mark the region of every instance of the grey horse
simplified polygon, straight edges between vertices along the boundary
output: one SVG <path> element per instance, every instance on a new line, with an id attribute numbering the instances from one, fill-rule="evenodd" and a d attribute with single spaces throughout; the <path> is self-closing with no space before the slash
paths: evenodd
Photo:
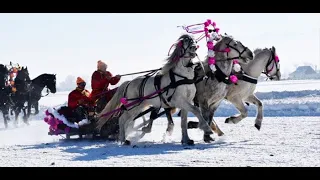
<path id="1" fill-rule="evenodd" d="M 227 87 L 228 90 L 225 99 L 234 105 L 241 114 L 228 117 L 225 121 L 225 123 L 233 124 L 237 124 L 243 119 L 247 117 L 247 110 L 245 106 L 244 101 L 248 106 L 250 102 L 251 103 L 257 105 L 257 113 L 254 127 L 255 126 L 259 131 L 262 123 L 263 115 L 263 105 L 261 101 L 256 97 L 254 93 L 256 86 L 258 82 L 258 78 L 262 73 L 266 75 L 270 80 L 274 80 L 279 81 L 281 78 L 279 59 L 276 52 L 276 47 L 269 48 L 271 49 L 266 48 L 262 49 L 259 48 L 254 50 L 254 60 L 247 64 L 240 63 L 242 68 L 241 72 L 237 74 L 239 80 L 237 84 L 238 85 L 232 84 Z M 189 128 L 196 128 L 199 123 L 191 121 L 187 124 Z"/>

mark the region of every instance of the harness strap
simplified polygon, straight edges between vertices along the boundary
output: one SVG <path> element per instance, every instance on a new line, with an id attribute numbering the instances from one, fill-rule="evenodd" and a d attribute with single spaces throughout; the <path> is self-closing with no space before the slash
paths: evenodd
<path id="1" fill-rule="evenodd" d="M 218 66 L 216 66 L 216 70 L 214 74 L 212 71 L 209 71 L 205 74 L 209 77 L 211 77 L 211 80 L 214 80 L 215 77 L 218 81 L 218 82 L 222 82 L 229 85 L 229 84 L 233 84 L 232 83 L 229 78 L 229 77 L 224 74 Z"/>
<path id="2" fill-rule="evenodd" d="M 236 75 L 238 78 L 240 80 L 254 84 L 257 84 L 258 82 L 258 80 L 257 79 L 250 76 L 244 73 L 239 74 Z"/>
<path id="3" fill-rule="evenodd" d="M 156 90 L 160 90 L 161 88 L 161 81 L 162 75 L 157 74 L 155 77 L 154 81 L 154 85 Z M 165 98 L 163 97 L 162 93 L 159 93 L 159 97 L 160 99 L 165 105 L 170 107 L 170 106 Z"/>
<path id="4" fill-rule="evenodd" d="M 149 73 L 145 75 L 144 74 L 145 79 L 144 77 L 141 83 L 139 89 L 139 94 L 138 98 L 131 98 L 126 100 L 139 100 L 139 101 L 136 106 L 134 106 L 129 109 L 127 108 L 123 109 L 124 107 L 124 105 L 122 105 L 122 110 L 128 110 L 126 111 L 133 109 L 135 107 L 140 105 L 143 101 L 145 97 L 144 96 L 144 91 L 145 85 L 148 79 L 154 75 L 157 71 L 153 71 Z M 125 98 L 126 96 L 127 90 L 129 86 L 129 84 L 133 81 L 130 81 L 126 87 L 125 89 L 124 96 Z"/>
<path id="5" fill-rule="evenodd" d="M 172 95 L 168 97 L 168 101 L 170 102 L 173 96 L 176 91 L 176 88 L 181 85 L 188 84 L 195 84 L 196 81 L 197 83 L 197 76 L 196 72 L 195 75 L 193 79 L 188 79 L 188 78 L 175 73 L 174 73 L 172 69 L 169 71 L 169 75 L 171 82 L 169 85 L 169 88 L 173 88 L 174 90 L 173 94 Z M 175 76 L 175 75 L 184 79 L 180 80 L 176 81 Z"/>

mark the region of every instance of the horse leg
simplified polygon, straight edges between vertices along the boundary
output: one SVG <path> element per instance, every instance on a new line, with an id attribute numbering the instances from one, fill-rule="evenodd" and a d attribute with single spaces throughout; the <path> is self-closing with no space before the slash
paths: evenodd
<path id="1" fill-rule="evenodd" d="M 260 130 L 263 118 L 263 105 L 261 101 L 253 94 L 249 96 L 246 100 L 251 103 L 255 104 L 257 107 L 257 114 L 255 122 L 255 127 L 259 130 Z"/>
<path id="2" fill-rule="evenodd" d="M 7 116 L 8 118 L 8 113 L 6 111 L 4 107 L 3 107 L 0 109 L 3 115 L 5 128 L 7 129 L 8 127 L 8 121 Z"/>
<path id="3" fill-rule="evenodd" d="M 119 118 L 119 134 L 118 138 L 121 143 L 124 143 L 124 145 L 130 145 L 131 143 L 130 141 L 126 140 L 127 132 L 131 131 L 130 130 L 129 128 L 131 124 L 130 124 L 131 122 L 129 121 L 133 121 L 134 118 L 140 113 L 144 106 L 142 105 L 144 104 L 140 104 L 140 105 L 130 110 L 130 112 L 126 110 L 123 113 Z"/>
<path id="4" fill-rule="evenodd" d="M 39 102 L 38 101 L 34 103 L 35 113 L 35 115 L 39 114 Z"/>
<path id="5" fill-rule="evenodd" d="M 213 117 L 213 113 L 209 110 L 209 106 L 208 108 L 205 104 L 205 106 L 201 106 L 201 112 L 203 116 L 203 117 L 206 121 L 207 124 L 210 125 L 211 119 Z M 204 142 L 209 143 L 212 141 L 214 141 L 214 139 L 209 135 L 211 134 L 204 134 L 203 137 Z M 201 122 L 199 120 L 198 126 L 201 126 Z M 214 128 L 213 130 L 215 130 Z"/>
<path id="6" fill-rule="evenodd" d="M 183 114 L 181 110 L 181 119 L 182 137 L 184 143 L 188 143 L 189 144 L 187 140 L 189 139 L 187 135 L 187 113 L 190 112 L 192 113 L 198 118 L 199 122 L 199 128 L 203 130 L 205 135 L 208 135 L 213 134 L 213 133 L 210 127 L 206 121 L 203 117 L 201 113 L 199 108 L 193 105 L 187 101 L 183 102 L 182 101 L 183 108 L 181 107 L 180 109 L 185 109 L 183 110 L 188 112 L 184 112 L 184 117 L 182 116 Z"/>
<path id="7" fill-rule="evenodd" d="M 219 101 L 219 102 L 215 104 L 215 105 L 210 108 L 211 110 L 208 112 L 210 113 L 209 116 L 209 124 L 212 130 L 218 134 L 218 136 L 220 136 L 224 135 L 224 134 L 218 126 L 216 122 L 215 122 L 213 117 L 216 110 L 217 110 L 218 106 L 219 105 L 221 101 Z"/>
<path id="8" fill-rule="evenodd" d="M 29 118 L 31 114 L 32 102 L 28 102 L 27 105 L 27 118 Z M 25 117 L 24 115 L 24 119 L 25 121 Z M 25 113 L 25 108 L 24 111 Z"/>
<path id="9" fill-rule="evenodd" d="M 165 111 L 168 122 L 166 132 L 167 132 L 169 136 L 171 136 L 174 128 L 174 124 L 172 116 L 173 113 L 174 115 L 175 109 L 176 108 L 165 108 Z"/>
<path id="10" fill-rule="evenodd" d="M 224 134 L 218 126 L 216 122 L 214 121 L 213 117 L 216 110 L 221 101 L 219 101 L 209 108 L 208 106 L 204 105 L 201 106 L 201 112 L 204 118 L 213 131 L 215 132 L 220 136 L 224 135 Z M 191 121 L 189 121 L 188 124 L 188 129 L 192 129 L 200 127 L 199 126 L 199 122 Z M 213 139 L 209 136 L 211 135 L 204 135 L 204 140 L 205 142 L 209 141 L 213 141 Z"/>
<path id="11" fill-rule="evenodd" d="M 26 108 L 24 107 L 22 108 L 24 116 L 23 114 L 23 120 L 25 124 L 29 125 L 27 111 L 26 113 Z"/>
<path id="12" fill-rule="evenodd" d="M 194 145 L 194 141 L 189 138 L 187 130 L 187 119 L 188 111 L 187 111 L 183 109 L 180 110 L 181 120 L 181 124 L 182 134 L 182 138 L 181 143 L 184 144 L 190 145 Z"/>
<path id="13" fill-rule="evenodd" d="M 21 109 L 17 107 L 14 109 L 15 119 L 14 125 L 17 127 L 18 123 L 18 119 Z"/>
<path id="14" fill-rule="evenodd" d="M 247 111 L 248 111 L 245 106 L 242 100 L 242 98 L 240 98 L 237 96 L 234 97 L 230 99 L 227 100 L 230 101 L 234 106 L 235 104 L 235 106 L 240 113 L 239 115 L 235 115 L 227 118 L 225 121 L 225 123 L 233 124 L 237 124 L 238 123 L 243 119 L 247 117 L 248 113 Z"/>
<path id="15" fill-rule="evenodd" d="M 142 131 L 145 133 L 150 133 L 152 128 L 153 122 L 157 117 L 158 114 L 160 110 L 160 108 L 156 108 L 158 109 L 153 110 L 150 115 L 150 119 L 148 124 L 147 126 L 142 128 Z"/>
<path id="16" fill-rule="evenodd" d="M 6 130 L 8 127 L 8 122 L 6 118 L 6 116 L 3 112 L 4 123 L 5 127 Z"/>
<path id="17" fill-rule="evenodd" d="M 119 136 L 120 142 L 124 142 L 124 145 L 129 145 L 132 143 L 128 140 L 127 139 L 128 135 L 134 130 L 133 125 L 134 127 L 134 118 L 138 116 L 141 113 L 145 106 L 144 104 L 140 104 L 129 111 L 124 111 L 123 115 L 121 117 L 120 115 L 119 124 Z M 156 108 L 155 112 L 157 112 L 157 109 L 161 110 L 159 109 L 161 108 Z M 157 115 L 157 113 L 154 114 Z M 121 132 L 122 130 L 122 134 Z"/>

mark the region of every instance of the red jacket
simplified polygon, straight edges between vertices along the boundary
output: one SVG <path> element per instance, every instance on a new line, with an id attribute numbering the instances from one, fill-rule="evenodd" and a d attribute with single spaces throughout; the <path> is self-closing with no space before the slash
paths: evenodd
<path id="1" fill-rule="evenodd" d="M 80 105 L 89 106 L 93 106 L 93 104 L 90 97 L 90 92 L 88 90 L 84 90 L 77 87 L 76 89 L 69 93 L 68 100 L 68 107 L 72 108 L 70 109 L 74 109 L 76 108 Z"/>
<path id="2" fill-rule="evenodd" d="M 96 101 L 102 95 L 101 93 L 109 90 L 108 86 L 110 85 L 108 84 L 115 85 L 120 81 L 120 78 L 114 77 L 112 75 L 108 70 L 106 73 L 99 71 L 95 71 L 92 75 L 91 82 L 91 86 L 92 90 L 91 97 L 93 101 Z"/>

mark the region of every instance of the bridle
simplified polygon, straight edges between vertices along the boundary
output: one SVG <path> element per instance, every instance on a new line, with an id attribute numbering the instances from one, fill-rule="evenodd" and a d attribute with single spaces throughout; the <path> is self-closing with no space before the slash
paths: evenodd
<path id="1" fill-rule="evenodd" d="M 248 48 L 245 46 L 240 42 L 239 42 L 244 48 L 241 52 L 236 48 L 230 45 L 231 42 L 234 41 L 233 39 L 229 41 L 226 45 L 227 47 L 223 50 L 218 50 L 214 49 L 215 52 L 226 52 L 227 54 L 227 59 L 223 59 L 217 60 L 215 61 L 228 61 L 243 58 L 241 59 L 245 59 L 245 58 L 241 56 L 245 53 Z M 229 54 L 231 48 L 232 49 L 238 52 L 238 56 L 236 57 L 229 58 Z"/>
<path id="2" fill-rule="evenodd" d="M 185 53 L 186 54 L 188 49 L 191 48 L 195 43 L 196 45 L 196 41 L 194 41 L 191 37 L 188 37 L 181 39 L 176 43 L 175 43 L 171 46 L 169 50 L 168 55 L 168 57 L 171 50 L 174 45 L 178 46 L 183 50 L 182 54 L 178 57 L 176 57 L 178 58 L 173 60 L 175 60 L 179 59 L 183 57 L 187 58 L 191 58 L 190 59 L 187 65 L 181 64 L 185 67 L 188 68 L 192 68 L 194 64 L 192 62 L 193 57 L 189 56 L 190 57 L 185 57 Z M 188 41 L 188 44 L 186 48 L 183 45 L 183 41 L 186 40 Z M 199 46 L 195 46 L 196 50 L 197 50 Z M 197 56 L 196 52 L 194 52 L 195 54 L 195 56 Z"/>
<path id="3" fill-rule="evenodd" d="M 278 80 L 279 79 L 280 79 L 278 72 L 280 71 L 280 64 L 277 62 L 279 62 L 279 58 L 273 50 L 273 49 L 270 48 L 271 54 L 265 68 L 265 71 L 261 72 L 264 74 L 271 80 L 273 80 L 276 76 Z M 276 69 L 275 74 L 273 75 L 268 74 L 272 71 L 275 67 Z M 272 63 L 272 65 L 271 69 L 268 69 L 269 65 L 271 65 Z"/>

